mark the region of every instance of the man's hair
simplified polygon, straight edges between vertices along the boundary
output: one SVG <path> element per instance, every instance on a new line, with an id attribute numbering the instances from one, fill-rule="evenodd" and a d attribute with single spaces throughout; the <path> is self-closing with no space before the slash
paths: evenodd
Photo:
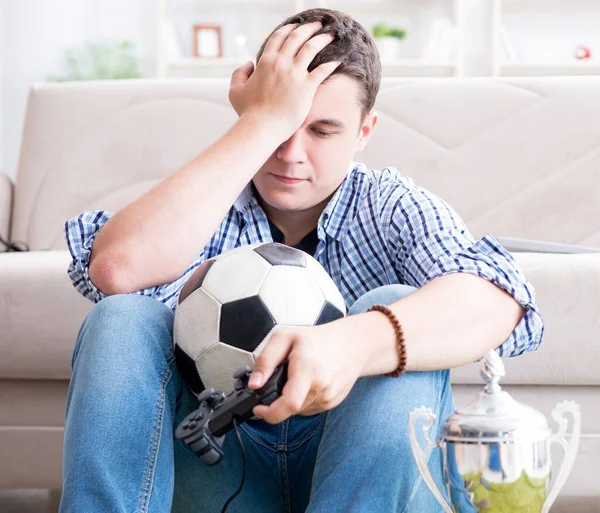
<path id="1" fill-rule="evenodd" d="M 268 40 L 274 32 L 285 25 L 295 23 L 304 24 L 316 21 L 320 21 L 324 27 L 315 35 L 322 33 L 331 33 L 336 38 L 316 55 L 308 68 L 309 72 L 320 65 L 332 61 L 342 62 L 329 77 L 339 74 L 348 76 L 358 82 L 362 90 L 359 100 L 362 105 L 362 113 L 363 119 L 372 109 L 379 90 L 381 79 L 381 63 L 379 53 L 373 39 L 367 30 L 359 23 L 346 14 L 335 10 L 319 8 L 304 11 L 290 17 L 276 27 L 263 43 L 257 54 L 256 62 L 258 63 Z"/>

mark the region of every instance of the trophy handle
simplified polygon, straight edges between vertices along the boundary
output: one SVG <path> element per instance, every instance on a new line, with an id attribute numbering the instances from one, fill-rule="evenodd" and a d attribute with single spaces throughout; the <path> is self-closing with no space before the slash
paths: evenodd
<path id="1" fill-rule="evenodd" d="M 434 481 L 428 466 L 428 459 L 432 449 L 439 445 L 430 438 L 430 430 L 436 418 L 431 409 L 423 406 L 412 411 L 409 415 L 409 435 L 412 453 L 420 473 L 431 492 L 443 508 L 446 513 L 455 513 L 446 501 Z M 422 419 L 426 419 L 423 428 L 423 434 L 425 438 L 426 446 L 424 450 L 421 446 L 415 433 L 415 424 Z"/>
<path id="2" fill-rule="evenodd" d="M 542 513 L 547 513 L 559 494 L 571 471 L 575 460 L 579 443 L 581 426 L 581 415 L 579 405 L 572 401 L 563 401 L 556 406 L 552 412 L 552 416 L 559 426 L 559 430 L 550 438 L 550 443 L 558 443 L 563 449 L 565 456 L 556 479 L 546 500 L 543 507 Z M 567 420 L 564 415 L 566 412 L 571 413 L 573 420 L 573 430 L 571 434 L 571 438 L 569 442 L 564 437 L 567 427 Z"/>

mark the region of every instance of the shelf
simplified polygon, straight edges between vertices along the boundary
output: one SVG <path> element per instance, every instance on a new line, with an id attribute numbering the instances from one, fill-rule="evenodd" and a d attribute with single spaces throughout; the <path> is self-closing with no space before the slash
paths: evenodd
<path id="1" fill-rule="evenodd" d="M 235 69 L 247 62 L 246 60 L 234 58 L 221 58 L 213 59 L 191 58 L 181 58 L 183 59 L 172 60 L 167 62 L 167 75 L 180 77 L 187 76 L 201 76 L 208 72 L 213 76 L 224 76 L 229 74 Z M 395 60 L 382 62 L 383 76 L 455 76 L 458 67 L 455 62 L 431 62 L 416 60 Z"/>
<path id="2" fill-rule="evenodd" d="M 456 63 L 452 62 L 430 62 L 415 60 L 413 61 L 407 60 L 405 61 L 390 61 L 382 63 L 382 75 L 386 77 L 394 76 L 411 77 L 444 77 L 457 75 L 458 67 Z"/>
<path id="3" fill-rule="evenodd" d="M 499 65 L 499 74 L 503 76 L 512 75 L 522 76 L 575 75 L 600 75 L 600 61 L 583 61 L 581 62 L 560 62 L 554 63 L 550 62 L 546 63 L 541 62 L 537 63 L 533 62 L 504 62 Z"/>
<path id="4" fill-rule="evenodd" d="M 159 4 L 158 15 L 159 28 L 166 22 L 174 23 L 173 13 L 166 5 L 209 7 L 207 11 L 212 15 L 213 8 L 227 6 L 226 11 L 219 10 L 220 16 L 214 23 L 229 24 L 231 35 L 240 30 L 254 34 L 253 38 L 248 35 L 248 48 L 258 48 L 264 30 L 262 17 L 252 25 L 247 19 L 247 11 L 236 6 L 263 6 L 262 13 L 270 18 L 263 23 L 270 26 L 279 15 L 277 6 L 303 6 L 307 8 L 321 6 L 346 10 L 368 29 L 379 17 L 400 25 L 404 18 L 410 35 L 398 56 L 402 60 L 383 62 L 383 75 L 405 77 L 508 76 L 539 76 L 600 75 L 600 58 L 594 53 L 594 60 L 576 62 L 570 49 L 580 44 L 588 44 L 595 52 L 600 42 L 597 26 L 600 19 L 600 0 L 492 0 L 479 2 L 471 0 L 157 0 Z M 159 51 L 157 57 L 159 76 L 179 77 L 230 76 L 232 71 L 243 64 L 248 59 L 234 58 L 211 59 L 179 58 L 174 55 L 191 55 L 191 43 L 187 39 L 182 52 L 175 53 Z M 432 22 L 440 18 L 450 20 L 456 28 L 456 51 L 430 53 L 424 50 Z M 527 61 L 510 61 L 513 54 L 502 47 L 503 37 L 508 37 L 510 45 L 518 47 L 518 55 Z M 226 55 L 236 55 L 232 41 L 228 39 L 223 50 Z M 438 61 L 428 62 L 415 58 L 425 54 Z M 177 29 L 185 31 L 184 37 L 189 37 L 185 24 Z M 503 24 L 507 28 L 508 36 L 501 36 Z M 186 15 L 183 20 L 194 18 Z"/>
<path id="5" fill-rule="evenodd" d="M 192 7 L 196 8 L 217 7 L 239 7 L 240 5 L 247 6 L 251 3 L 251 6 L 289 7 L 291 6 L 295 8 L 302 5 L 302 0 L 222 0 L 167 0 L 172 7 L 179 8 L 187 8 Z"/>
<path id="6" fill-rule="evenodd" d="M 246 60 L 234 58 L 200 58 L 191 57 L 185 58 L 167 61 L 166 65 L 170 68 L 195 68 L 218 67 L 238 67 L 244 64 L 248 61 Z"/>
<path id="7" fill-rule="evenodd" d="M 572 62 L 534 62 L 508 61 L 501 63 L 501 66 L 524 67 L 534 67 L 532 68 L 541 67 L 573 68 L 588 68 L 600 67 L 600 60 L 595 61 L 591 60 L 583 60 L 580 62 L 576 61 Z"/>
<path id="8" fill-rule="evenodd" d="M 327 0 L 327 7 L 333 9 L 344 11 L 346 9 L 365 11 L 371 11 L 376 8 L 384 11 L 391 10 L 402 12 L 407 6 L 416 7 L 427 7 L 431 5 L 446 4 L 452 4 L 455 0 L 402 0 L 400 7 L 399 2 L 394 0 L 372 0 L 368 1 L 362 0 Z"/>
<path id="9" fill-rule="evenodd" d="M 597 0 L 570 0 L 568 3 L 563 0 L 500 0 L 503 6 L 512 9 L 520 9 L 526 10 L 535 9 L 539 11 L 540 7 L 545 11 L 556 8 L 559 10 L 567 10 L 572 12 L 574 6 L 580 7 L 581 6 L 591 7 L 597 10 L 598 6 Z"/>

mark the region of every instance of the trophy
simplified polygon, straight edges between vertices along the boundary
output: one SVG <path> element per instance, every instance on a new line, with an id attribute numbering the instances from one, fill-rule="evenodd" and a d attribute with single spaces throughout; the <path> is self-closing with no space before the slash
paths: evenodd
<path id="1" fill-rule="evenodd" d="M 482 362 L 480 375 L 487 385 L 466 408 L 458 409 L 445 420 L 439 442 L 431 440 L 430 431 L 436 417 L 429 408 L 419 407 L 409 414 L 409 431 L 412 453 L 423 479 L 446 513 L 547 513 L 563 486 L 573 466 L 580 438 L 580 407 L 572 401 L 563 401 L 555 406 L 552 416 L 559 426 L 555 434 L 549 429 L 546 418 L 542 413 L 513 399 L 498 383 L 505 373 L 502 361 L 495 351 L 490 351 Z M 437 447 L 442 451 L 443 481 L 452 506 L 446 500 L 436 485 L 427 464 L 432 449 Z M 565 457 L 551 488 L 551 462 L 550 447 L 555 442 L 562 447 Z M 565 437 L 567 426 L 566 412 L 573 417 L 573 427 L 569 442 Z M 416 434 L 416 424 L 423 419 L 423 448 Z"/>

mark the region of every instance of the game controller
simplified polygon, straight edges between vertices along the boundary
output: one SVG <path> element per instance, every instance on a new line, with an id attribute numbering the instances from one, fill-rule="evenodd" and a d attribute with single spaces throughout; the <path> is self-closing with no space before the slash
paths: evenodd
<path id="1" fill-rule="evenodd" d="M 210 466 L 220 462 L 224 454 L 222 448 L 225 434 L 234 427 L 233 419 L 239 424 L 253 417 L 253 408 L 260 404 L 269 405 L 281 396 L 283 387 L 287 379 L 287 362 L 276 368 L 267 383 L 261 389 L 253 390 L 248 387 L 248 382 L 252 371 L 249 366 L 242 367 L 235 372 L 233 376 L 236 380 L 233 391 L 227 394 L 210 388 L 205 389 L 198 397 L 200 404 L 199 408 L 187 416 L 177 428 L 175 434 L 176 438 L 182 440 L 206 465 Z"/>

